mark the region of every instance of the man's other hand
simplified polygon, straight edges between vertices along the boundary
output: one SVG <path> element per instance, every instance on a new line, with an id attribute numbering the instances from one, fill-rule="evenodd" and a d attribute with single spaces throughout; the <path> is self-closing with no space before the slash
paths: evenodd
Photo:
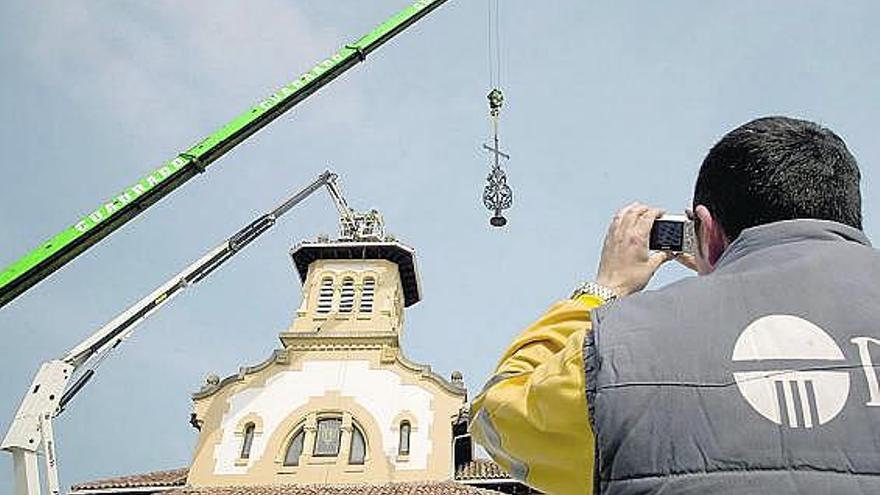
<path id="1" fill-rule="evenodd" d="M 661 264 L 673 258 L 670 252 L 648 252 L 649 237 L 654 221 L 663 214 L 662 210 L 637 203 L 633 203 L 626 206 L 616 213 L 609 227 L 604 243 L 596 282 L 612 289 L 620 298 L 643 289 Z"/>
<path id="2" fill-rule="evenodd" d="M 699 271 L 695 255 L 687 253 L 675 253 L 674 258 L 679 264 L 693 271 L 697 272 Z"/>

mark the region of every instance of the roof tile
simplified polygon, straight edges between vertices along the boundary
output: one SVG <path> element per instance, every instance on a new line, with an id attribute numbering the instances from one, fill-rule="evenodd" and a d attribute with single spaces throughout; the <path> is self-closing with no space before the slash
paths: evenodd
<path id="1" fill-rule="evenodd" d="M 86 482 L 71 486 L 71 491 L 92 490 L 118 488 L 161 487 L 172 486 L 181 486 L 185 485 L 188 472 L 188 468 L 181 468 L 172 470 L 158 471 L 142 474 L 133 475 L 110 478 Z"/>
<path id="2" fill-rule="evenodd" d="M 495 491 L 477 488 L 451 481 L 445 482 L 426 482 L 370 484 L 328 485 L 273 485 L 218 487 L 184 487 L 167 492 L 163 495 L 498 495 Z"/>

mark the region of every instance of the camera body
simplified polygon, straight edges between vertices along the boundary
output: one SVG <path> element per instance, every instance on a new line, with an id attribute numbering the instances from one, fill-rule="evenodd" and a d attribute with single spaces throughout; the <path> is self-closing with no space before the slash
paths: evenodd
<path id="1" fill-rule="evenodd" d="M 664 215 L 654 221 L 649 238 L 649 249 L 657 251 L 667 251 L 677 253 L 682 253 L 695 254 L 695 235 L 693 222 L 684 215 Z"/>

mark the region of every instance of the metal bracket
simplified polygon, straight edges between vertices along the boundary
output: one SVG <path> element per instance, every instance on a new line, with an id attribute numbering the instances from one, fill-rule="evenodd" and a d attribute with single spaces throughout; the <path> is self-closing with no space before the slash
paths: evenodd
<path id="1" fill-rule="evenodd" d="M 185 159 L 189 161 L 189 164 L 193 165 L 197 170 L 200 175 L 206 171 L 206 166 L 202 160 L 194 155 L 182 153 L 177 156 Z"/>
<path id="2" fill-rule="evenodd" d="M 366 54 L 360 46 L 354 45 L 345 45 L 346 50 L 347 49 L 353 50 L 355 51 L 360 62 L 364 62 L 366 59 Z"/>
<path id="3" fill-rule="evenodd" d="M 58 409 L 61 397 L 74 370 L 74 366 L 60 360 L 53 360 L 42 364 L 20 405 L 2 443 L 0 449 L 7 450 L 15 448 L 33 452 L 38 451 L 40 442 L 40 423 L 41 417 L 47 414 L 54 415 Z"/>

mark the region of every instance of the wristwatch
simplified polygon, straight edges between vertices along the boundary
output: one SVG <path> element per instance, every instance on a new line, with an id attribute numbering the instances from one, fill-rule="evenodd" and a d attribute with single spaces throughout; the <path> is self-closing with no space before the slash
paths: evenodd
<path id="1" fill-rule="evenodd" d="M 618 298 L 617 294 L 612 289 L 592 281 L 584 283 L 576 289 L 574 291 L 571 296 L 571 299 L 575 300 L 584 295 L 591 295 L 602 299 L 606 303 L 612 302 Z"/>

